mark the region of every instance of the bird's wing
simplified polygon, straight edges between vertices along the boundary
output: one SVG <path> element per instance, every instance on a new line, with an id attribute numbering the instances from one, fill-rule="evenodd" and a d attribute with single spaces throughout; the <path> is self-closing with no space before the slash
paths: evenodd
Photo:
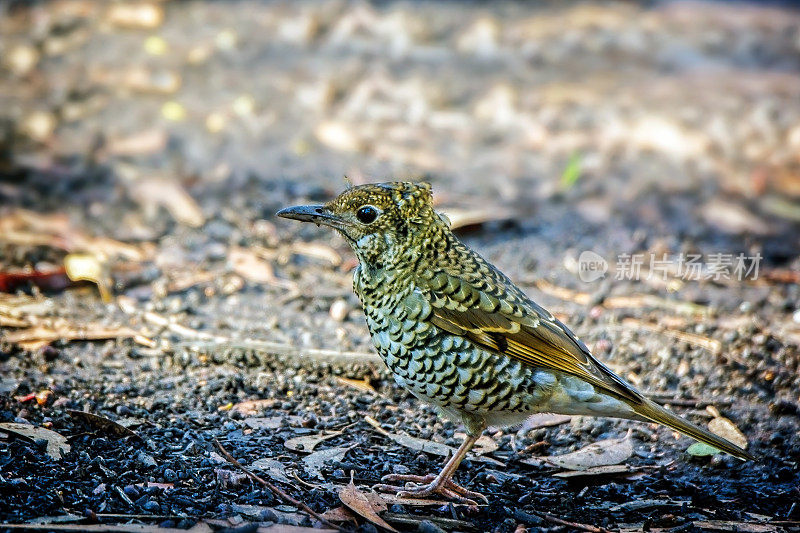
<path id="1" fill-rule="evenodd" d="M 467 281 L 447 272 L 438 272 L 432 283 L 421 283 L 420 290 L 431 305 L 430 321 L 439 328 L 454 334 L 462 336 L 490 351 L 508 356 L 535 367 L 560 372 L 577 377 L 590 383 L 602 391 L 629 403 L 640 404 L 643 396 L 591 355 L 587 347 L 561 322 L 526 296 L 501 274 L 494 270 L 499 276 L 496 281 L 508 283 L 512 288 L 505 297 L 492 295 Z"/>

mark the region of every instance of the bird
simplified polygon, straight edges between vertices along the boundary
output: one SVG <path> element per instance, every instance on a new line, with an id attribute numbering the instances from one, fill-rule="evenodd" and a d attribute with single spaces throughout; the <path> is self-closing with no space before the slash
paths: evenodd
<path id="1" fill-rule="evenodd" d="M 486 497 L 454 482 L 456 469 L 486 428 L 517 426 L 536 413 L 613 417 L 661 424 L 745 461 L 755 459 L 749 452 L 656 404 L 602 363 L 566 325 L 534 301 L 497 268 L 459 240 L 451 230 L 448 218 L 433 209 L 431 185 L 423 182 L 400 181 L 351 186 L 334 199 L 322 205 L 298 205 L 277 211 L 277 216 L 329 227 L 341 233 L 359 260 L 353 275 L 353 289 L 361 302 L 373 344 L 398 384 L 421 400 L 435 406 L 445 416 L 465 427 L 467 436 L 437 475 L 388 474 L 375 489 L 396 492 L 399 497 L 427 497 L 435 495 L 470 505 L 488 501 Z"/>

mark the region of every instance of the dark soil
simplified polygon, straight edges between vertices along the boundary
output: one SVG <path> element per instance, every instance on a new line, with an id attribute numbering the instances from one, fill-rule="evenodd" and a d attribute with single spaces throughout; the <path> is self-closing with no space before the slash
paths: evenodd
<path id="1" fill-rule="evenodd" d="M 461 429 L 396 386 L 374 353 L 350 280 L 354 261 L 344 241 L 321 230 L 273 218 L 282 206 L 328 199 L 345 187 L 345 173 L 356 183 L 420 176 L 432 183 L 442 210 L 479 215 L 479 222 L 460 228 L 461 236 L 577 332 L 602 360 L 643 390 L 673 399 L 674 409 L 702 425 L 709 420 L 708 402 L 744 433 L 757 462 L 687 454 L 690 440 L 649 424 L 578 417 L 558 426 L 488 431 L 498 450 L 462 463 L 456 478 L 489 497 L 489 506 L 389 504 L 382 517 L 402 531 L 572 531 L 578 524 L 623 531 L 800 531 L 800 60 L 800 13 L 788 7 L 740 3 L 378 3 L 154 2 L 126 14 L 103 2 L 75 1 L 0 6 L 0 274 L 57 270 L 68 253 L 88 251 L 75 234 L 122 240 L 143 253 L 137 260 L 108 253 L 114 300 L 104 304 L 92 283 L 32 286 L 25 280 L 7 289 L 31 298 L 0 301 L 0 420 L 48 428 L 67 438 L 71 449 L 62 459 L 50 458 L 45 441 L 21 438 L 0 428 L 0 519 L 1 523 L 129 524 L 220 529 L 273 523 L 312 527 L 316 521 L 237 472 L 214 445 L 215 438 L 241 463 L 268 477 L 255 461 L 274 458 L 285 470 L 269 479 L 319 513 L 342 506 L 337 492 L 351 480 L 365 493 L 386 473 L 428 473 L 440 468 L 443 457 L 402 447 L 374 429 L 367 416 L 389 431 L 457 446 Z M 622 254 L 664 255 L 761 254 L 757 279 L 685 279 L 675 274 L 618 280 Z M 622 437 L 632 429 L 634 475 L 559 478 L 556 469 L 531 459 L 570 452 L 601 439 Z M 13 319 L 40 325 L 130 327 L 144 338 L 121 334 L 110 340 L 61 339 L 38 347 L 8 340 L 25 329 Z M 289 438 L 341 430 L 314 449 L 347 448 L 316 471 L 284 444 Z M 24 208 L 37 220 L 63 213 L 66 240 L 30 223 L 25 239 L 8 228 Z M 583 282 L 575 265 L 587 249 L 611 263 L 605 278 Z M 71 411 L 87 411 L 118 422 L 133 433 L 98 424 Z M 360 517 L 344 526 L 372 532 L 376 527 Z"/>

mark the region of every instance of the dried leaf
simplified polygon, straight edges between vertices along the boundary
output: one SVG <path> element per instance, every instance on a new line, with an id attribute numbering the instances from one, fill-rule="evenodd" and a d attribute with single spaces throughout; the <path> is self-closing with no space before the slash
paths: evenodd
<path id="1" fill-rule="evenodd" d="M 323 481 L 324 481 L 321 471 L 325 463 L 329 461 L 341 461 L 348 450 L 355 446 L 352 445 L 347 447 L 336 447 L 318 451 L 311 454 L 303 458 L 304 468 L 307 473 Z"/>
<path id="2" fill-rule="evenodd" d="M 229 251 L 228 258 L 229 262 L 235 273 L 252 282 L 270 284 L 277 284 L 280 280 L 274 275 L 274 271 L 271 264 L 252 251 L 245 248 L 235 247 Z"/>
<path id="3" fill-rule="evenodd" d="M 383 520 L 376 512 L 366 495 L 357 488 L 351 481 L 350 483 L 339 491 L 339 498 L 346 506 L 364 518 L 376 525 L 390 531 L 397 532 L 397 530 Z"/>
<path id="4" fill-rule="evenodd" d="M 253 429 L 278 429 L 283 425 L 285 418 L 280 416 L 274 417 L 250 417 L 243 420 L 244 424 Z"/>
<path id="5" fill-rule="evenodd" d="M 64 265 L 66 273 L 70 280 L 75 281 L 88 281 L 96 284 L 100 293 L 102 300 L 107 303 L 111 301 L 111 288 L 112 282 L 107 262 L 102 261 L 97 255 L 82 253 L 71 253 L 66 256 L 64 260 Z"/>
<path id="6" fill-rule="evenodd" d="M 570 470 L 584 470 L 594 467 L 619 464 L 628 459 L 633 453 L 633 446 L 630 438 L 626 437 L 619 439 L 607 439 L 595 442 L 585 447 L 570 453 L 557 456 L 549 456 L 541 458 L 549 463 Z"/>
<path id="7" fill-rule="evenodd" d="M 746 437 L 730 419 L 723 417 L 715 417 L 708 423 L 708 427 L 711 432 L 735 444 L 745 450 L 749 444 Z"/>
<path id="8" fill-rule="evenodd" d="M 83 421 L 93 428 L 121 437 L 133 437 L 141 440 L 141 437 L 134 431 L 120 424 L 105 417 L 95 414 L 83 411 L 75 410 L 67 410 L 70 416 Z"/>
<path id="9" fill-rule="evenodd" d="M 367 416 L 364 420 L 371 425 L 380 433 L 400 445 L 415 451 L 419 451 L 445 457 L 455 454 L 456 449 L 445 444 L 425 439 L 414 437 L 408 435 L 389 432 L 380 427 L 379 423 L 371 417 Z M 475 459 L 485 462 L 505 466 L 503 463 L 492 458 L 480 456 L 494 450 L 481 451 L 480 447 L 478 450 L 471 453 Z M 489 447 L 493 445 L 485 445 Z M 488 436 L 487 439 L 491 440 Z"/>
<path id="10" fill-rule="evenodd" d="M 455 230 L 476 226 L 480 226 L 488 222 L 509 220 L 514 218 L 513 210 L 507 207 L 498 207 L 488 208 L 442 208 L 450 222 L 450 229 Z"/>
<path id="11" fill-rule="evenodd" d="M 158 207 L 164 207 L 176 221 L 187 226 L 195 228 L 202 226 L 205 222 L 205 217 L 197 203 L 177 180 L 164 177 L 149 176 L 136 178 L 129 184 L 131 196 L 146 209 L 154 209 Z"/>
<path id="12" fill-rule="evenodd" d="M 145 488 L 152 487 L 159 488 L 163 490 L 170 490 L 174 489 L 174 484 L 172 483 L 144 482 L 146 483 L 138 483 L 134 486 Z"/>
<path id="13" fill-rule="evenodd" d="M 570 416 L 547 413 L 538 413 L 529 417 L 523 424 L 519 431 L 523 433 L 535 429 L 557 426 L 568 423 L 573 419 Z"/>
<path id="14" fill-rule="evenodd" d="M 341 377 L 336 376 L 336 380 L 337 382 L 344 385 L 349 386 L 357 390 L 364 392 L 373 393 L 377 393 L 370 383 L 369 377 L 359 380 Z"/>
<path id="15" fill-rule="evenodd" d="M 304 435 L 288 439 L 284 442 L 284 446 L 288 449 L 297 452 L 303 452 L 308 453 L 312 452 L 319 443 L 331 438 L 342 434 L 341 430 L 310 435 Z"/>
<path id="16" fill-rule="evenodd" d="M 56 324 L 40 325 L 5 334 L 3 338 L 6 342 L 19 344 L 36 342 L 45 344 L 57 340 L 69 341 L 74 340 L 96 340 L 130 338 L 137 336 L 138 332 L 126 327 L 112 327 L 92 323 L 84 325 L 66 324 Z"/>
<path id="17" fill-rule="evenodd" d="M 691 524 L 701 530 L 712 531 L 718 531 L 742 533 L 770 533 L 786 530 L 779 525 L 765 524 L 759 523 L 735 521 L 717 520 L 707 520 L 705 521 L 696 521 Z"/>
<path id="18" fill-rule="evenodd" d="M 54 431 L 45 428 L 19 423 L 0 423 L 0 430 L 15 434 L 29 439 L 35 441 L 43 439 L 47 442 L 46 453 L 55 460 L 60 460 L 64 454 L 69 453 L 71 446 L 67 443 L 67 439 Z"/>
<path id="19" fill-rule="evenodd" d="M 315 242 L 296 242 L 291 245 L 291 253 L 317 258 L 326 261 L 332 266 L 339 266 L 342 262 L 341 255 L 331 247 L 327 245 Z"/>
<path id="20" fill-rule="evenodd" d="M 148 249 L 143 246 L 137 246 L 124 243 L 105 237 L 92 237 L 72 226 L 67 216 L 62 214 L 44 214 L 25 210 L 17 209 L 4 216 L 0 217 L 0 241 L 23 246 L 46 246 L 71 252 L 78 251 L 87 252 L 111 258 L 120 257 L 135 261 L 144 260 L 148 255 Z"/>
<path id="21" fill-rule="evenodd" d="M 251 465 L 251 469 L 260 471 L 275 480 L 291 485 L 291 482 L 286 474 L 284 465 L 276 459 L 270 458 L 262 458 L 257 460 Z"/>
<path id="22" fill-rule="evenodd" d="M 620 464 L 615 465 L 610 465 L 591 467 L 584 470 L 570 470 L 554 473 L 552 476 L 566 479 L 588 477 L 599 477 L 606 476 L 610 477 L 625 476 L 643 471 L 644 467 L 635 467 L 630 465 Z"/>
<path id="23" fill-rule="evenodd" d="M 450 502 L 444 500 L 436 499 L 400 498 L 393 494 L 382 494 L 378 495 L 388 504 L 396 504 L 414 506 L 437 506 L 446 505 Z"/>
<path id="24" fill-rule="evenodd" d="M 230 412 L 236 412 L 243 415 L 255 415 L 266 409 L 270 408 L 278 403 L 278 400 L 272 399 L 258 399 L 256 400 L 248 400 L 237 403 L 230 408 Z"/>
<path id="25" fill-rule="evenodd" d="M 481 435 L 471 449 L 470 453 L 479 456 L 494 452 L 500 447 L 492 438 L 487 435 Z M 466 438 L 466 434 L 459 432 L 457 432 L 453 435 L 458 438 Z"/>
<path id="26" fill-rule="evenodd" d="M 344 506 L 340 506 L 326 511 L 320 515 L 327 520 L 333 522 L 340 522 L 355 521 L 355 515 Z"/>

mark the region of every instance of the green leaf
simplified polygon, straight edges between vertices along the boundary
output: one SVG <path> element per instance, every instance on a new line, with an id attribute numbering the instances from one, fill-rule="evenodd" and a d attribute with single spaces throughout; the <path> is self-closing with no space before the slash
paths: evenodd
<path id="1" fill-rule="evenodd" d="M 717 454 L 722 453 L 721 450 L 707 444 L 699 442 L 695 442 L 686 450 L 690 455 L 695 456 L 708 456 Z"/>
<path id="2" fill-rule="evenodd" d="M 581 155 L 578 153 L 574 153 L 570 157 L 560 179 L 561 187 L 565 190 L 571 189 L 581 176 Z"/>

